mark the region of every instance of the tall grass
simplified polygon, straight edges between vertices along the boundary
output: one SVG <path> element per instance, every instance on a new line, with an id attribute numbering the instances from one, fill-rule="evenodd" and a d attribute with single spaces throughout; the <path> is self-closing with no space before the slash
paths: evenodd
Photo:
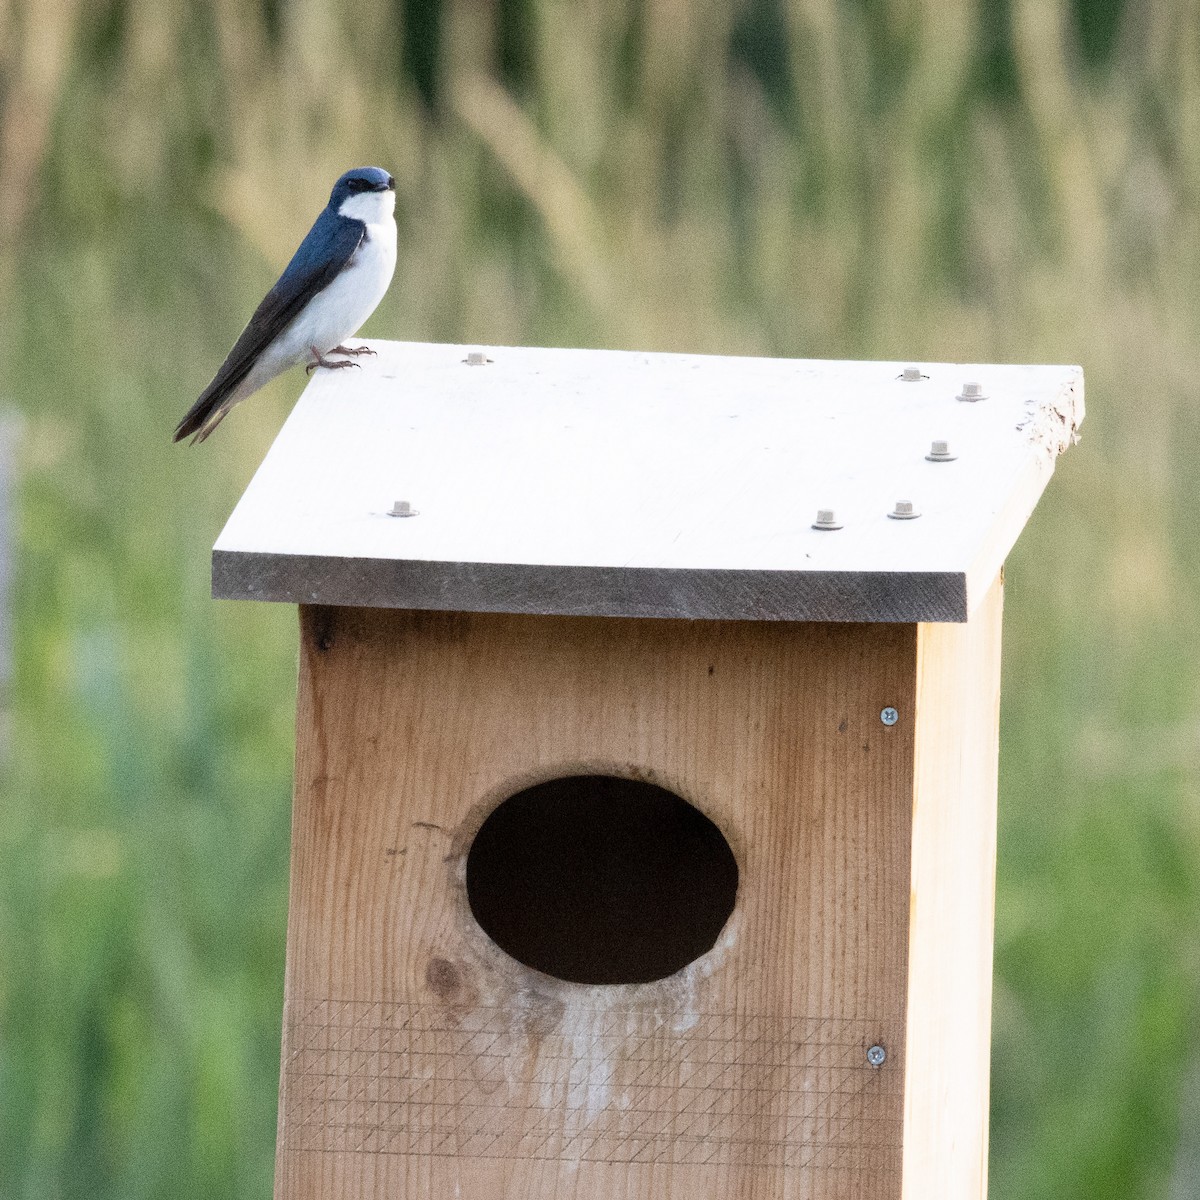
<path id="1" fill-rule="evenodd" d="M 993 1113 L 993 1194 L 999 1197 L 1182 1197 L 1200 1194 L 1200 860 L 1196 463 L 1200 447 L 1200 3 L 989 0 L 659 0 L 571 3 L 561 0 L 291 0 L 0 0 L 0 390 L 22 417 L 9 744 L 0 784 L 0 1198 L 264 1196 L 270 1185 L 284 920 L 295 631 L 290 611 L 206 600 L 208 547 L 303 381 L 287 377 L 240 409 L 200 453 L 171 447 L 168 436 L 347 165 L 379 161 L 397 175 L 402 252 L 394 286 L 367 331 L 379 336 L 848 357 L 1083 362 L 1089 378 L 1089 421 L 1010 564 L 1006 648 Z"/>

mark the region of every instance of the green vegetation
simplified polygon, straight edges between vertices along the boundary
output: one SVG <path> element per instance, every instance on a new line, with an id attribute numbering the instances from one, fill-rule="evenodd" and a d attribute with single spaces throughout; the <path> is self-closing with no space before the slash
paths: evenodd
<path id="1" fill-rule="evenodd" d="M 289 375 L 235 413 L 199 452 L 170 445 L 170 434 L 346 166 L 378 161 L 398 178 L 401 257 L 394 286 L 366 332 L 389 337 L 923 360 L 1083 362 L 1091 416 L 1010 564 L 1001 785 L 992 1190 L 1002 1200 L 1173 1200 L 1200 1195 L 1200 620 L 1197 462 L 1200 455 L 1200 10 L 1194 0 L 1005 0 L 680 0 L 676 3 L 429 0 L 0 1 L 0 389 L 22 420 L 13 614 L 15 641 L 0 778 L 0 1199 L 263 1197 L 270 1191 L 285 910 L 295 632 L 290 610 L 207 600 L 208 548 L 304 380 Z"/>

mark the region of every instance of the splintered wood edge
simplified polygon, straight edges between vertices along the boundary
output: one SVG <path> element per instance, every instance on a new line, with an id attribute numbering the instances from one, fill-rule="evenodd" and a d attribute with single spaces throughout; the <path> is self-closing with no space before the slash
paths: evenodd
<path id="1" fill-rule="evenodd" d="M 1027 417 L 1016 427 L 1026 432 L 1030 443 L 1049 457 L 1051 462 L 1073 445 L 1079 442 L 1078 430 L 1085 417 L 1084 381 L 1081 369 L 1075 368 L 1073 374 L 1055 395 L 1039 403 L 1029 403 Z"/>
<path id="2" fill-rule="evenodd" d="M 1004 506 L 996 516 L 988 535 L 967 572 L 965 612 L 974 612 L 1000 573 L 1007 556 L 1033 512 L 1053 472 L 1059 455 L 1079 442 L 1079 428 L 1085 416 L 1083 373 L 1078 367 L 1053 396 L 1029 404 L 1026 415 L 1016 428 L 1024 432 L 1034 451 L 1017 480 Z"/>

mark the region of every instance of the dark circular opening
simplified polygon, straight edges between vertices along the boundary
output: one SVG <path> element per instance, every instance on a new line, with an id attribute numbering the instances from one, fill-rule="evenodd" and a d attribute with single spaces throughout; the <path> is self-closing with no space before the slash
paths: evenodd
<path id="1" fill-rule="evenodd" d="M 485 932 L 506 952 L 525 965 L 567 981 L 590 984 L 646 983 L 672 974 L 712 948 L 734 907 L 739 874 L 732 850 L 715 824 L 682 798 L 655 784 L 592 774 L 557 779 L 525 789 L 502 802 L 483 823 L 467 855 L 466 886 L 471 910 Z"/>

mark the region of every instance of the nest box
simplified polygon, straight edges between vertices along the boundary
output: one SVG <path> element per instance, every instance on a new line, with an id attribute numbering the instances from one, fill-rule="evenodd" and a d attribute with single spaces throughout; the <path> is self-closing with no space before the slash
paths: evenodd
<path id="1" fill-rule="evenodd" d="M 294 815 L 276 1179 L 280 1200 L 550 1199 L 951 1200 L 985 1195 L 1002 563 L 1084 413 L 1078 368 L 825 362 L 378 342 L 359 370 L 317 373 L 254 478 L 213 550 L 214 595 L 299 604 L 301 636 Z"/>

